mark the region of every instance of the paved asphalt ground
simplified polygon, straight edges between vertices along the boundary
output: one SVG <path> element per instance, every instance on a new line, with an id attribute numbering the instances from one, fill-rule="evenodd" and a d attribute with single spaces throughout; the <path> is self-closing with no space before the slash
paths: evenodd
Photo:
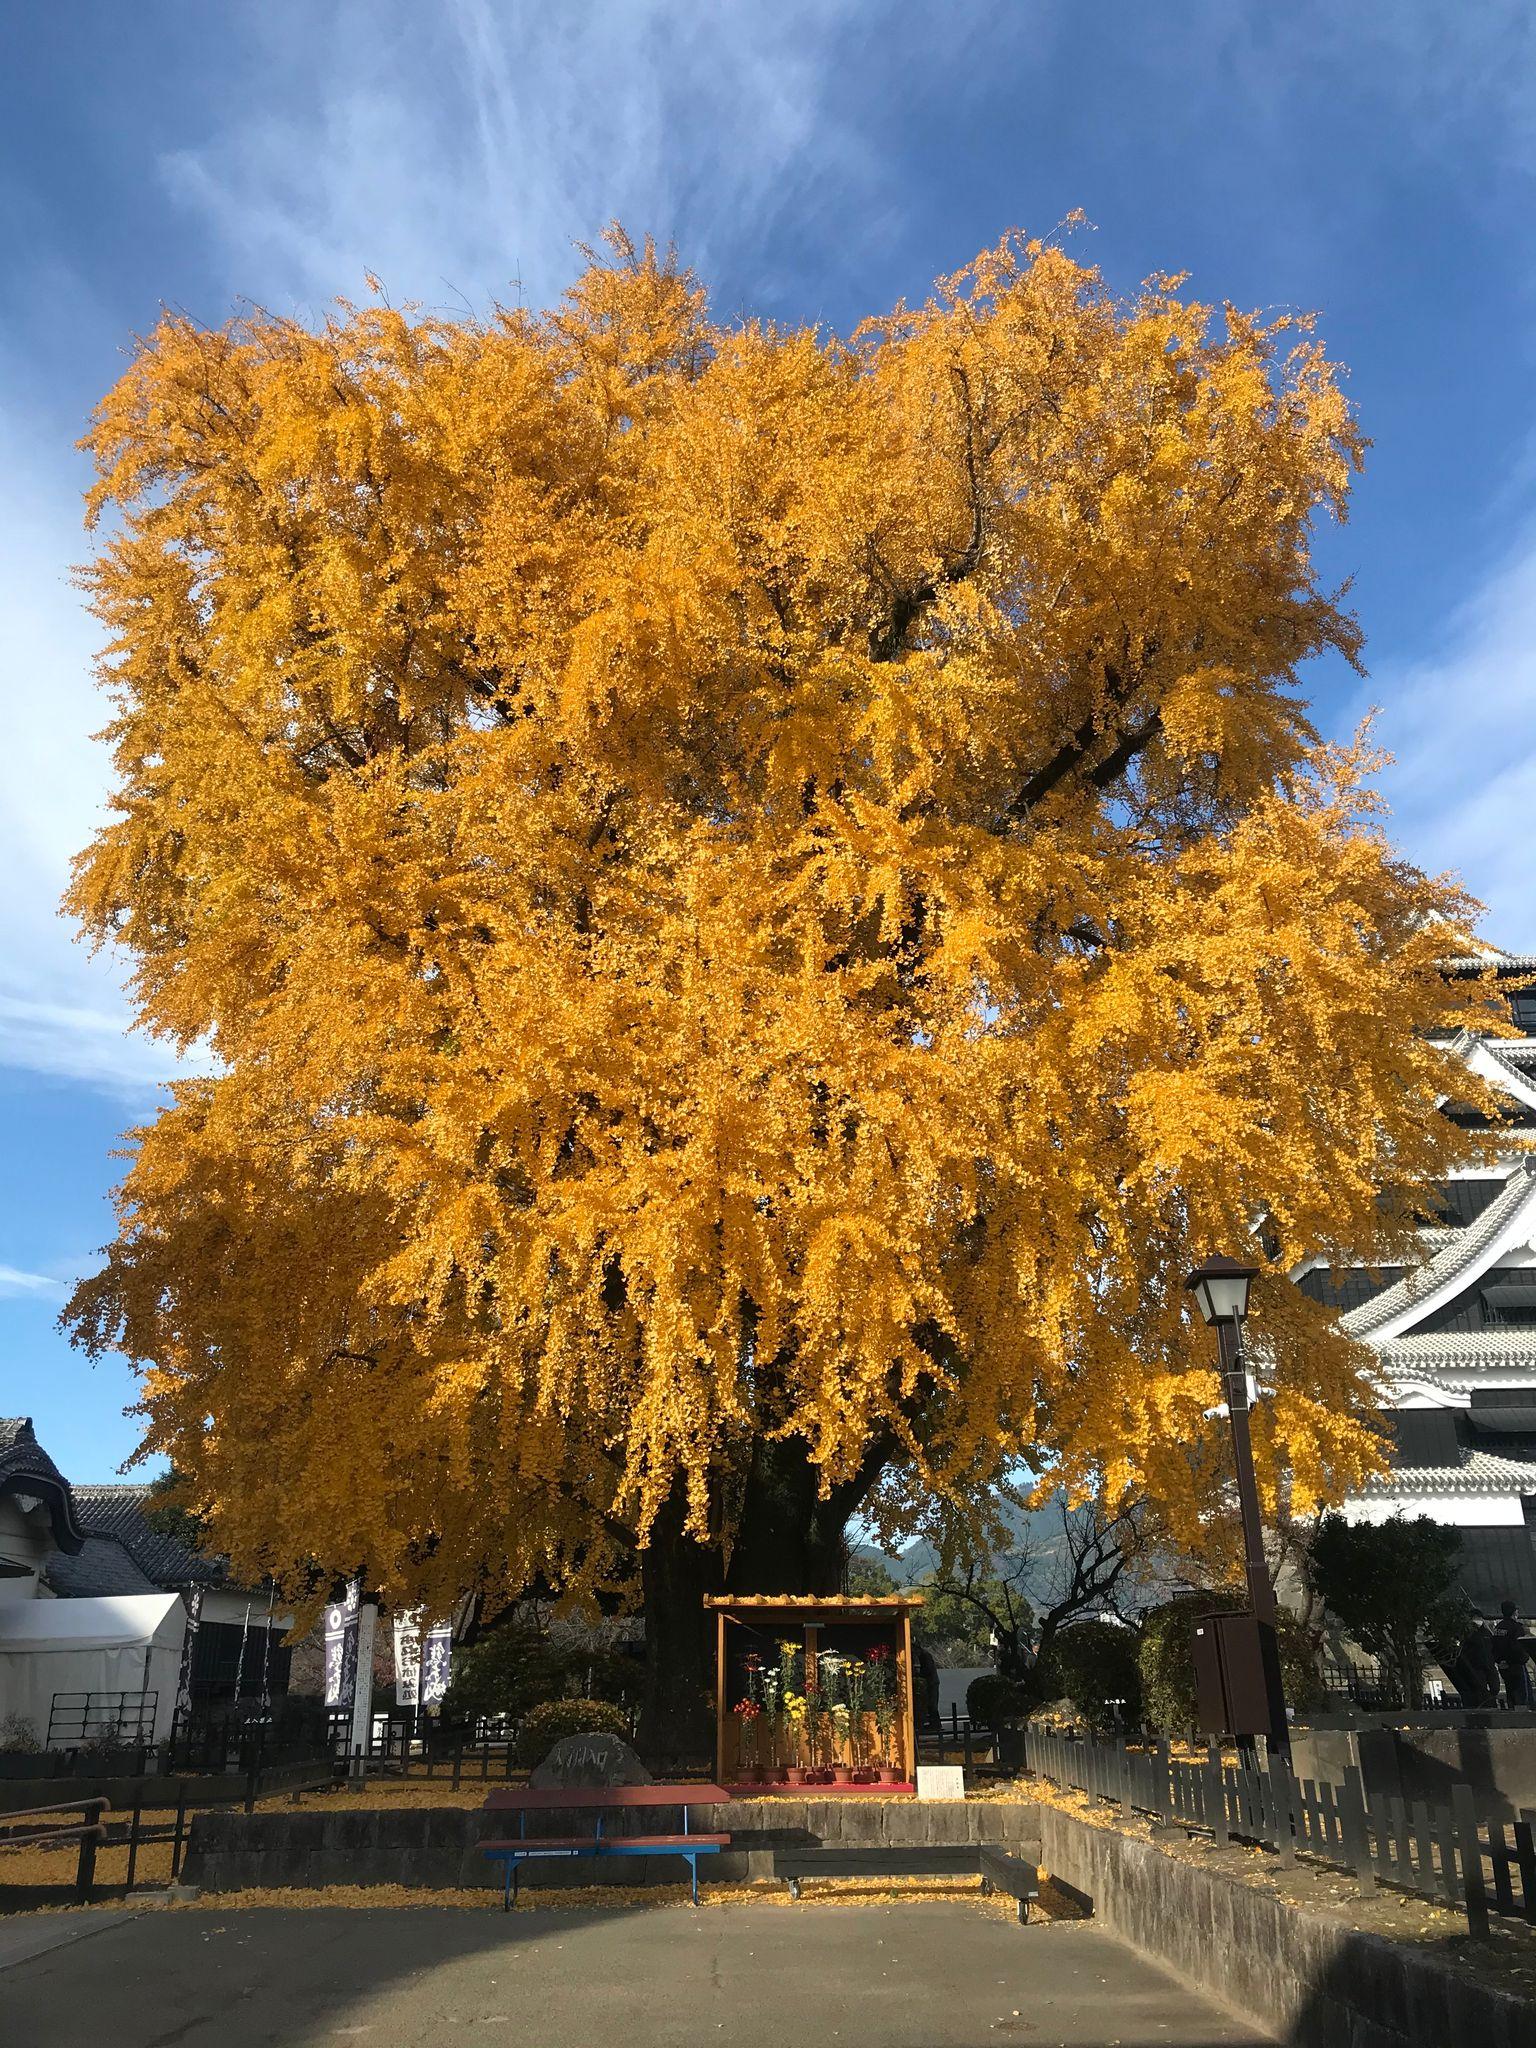
<path id="1" fill-rule="evenodd" d="M 155 1911 L 122 1920 L 6 1968 L 0 1976 L 0 2036 L 23 2048 L 465 2048 L 695 2048 L 712 2043 L 826 2048 L 969 2048 L 1002 2042 L 1083 2048 L 1230 2048 L 1265 2039 L 1086 1922 L 1017 1926 L 950 1901 L 920 1906 L 746 1906 L 690 1911 L 526 1911 L 512 1916 L 450 1909 Z"/>

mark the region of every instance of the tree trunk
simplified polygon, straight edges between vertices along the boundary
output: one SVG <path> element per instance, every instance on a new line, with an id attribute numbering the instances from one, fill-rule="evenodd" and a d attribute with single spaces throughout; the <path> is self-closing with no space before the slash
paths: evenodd
<path id="1" fill-rule="evenodd" d="M 835 1594 L 842 1588 L 846 1524 L 869 1491 L 890 1452 L 873 1446 L 860 1474 L 818 1499 L 818 1475 L 799 1439 L 755 1444 L 728 1562 L 722 1548 L 705 1546 L 684 1535 L 681 1488 L 658 1519 L 641 1561 L 646 1638 L 646 1681 L 637 1733 L 647 1754 L 706 1753 L 713 1744 L 714 1632 L 702 1605 L 707 1594 Z"/>
<path id="2" fill-rule="evenodd" d="M 711 1703 L 713 1675 L 704 1598 L 722 1587 L 720 1554 L 684 1536 L 681 1500 L 675 1495 L 657 1520 L 640 1560 L 646 1639 L 645 1682 L 636 1736 L 643 1754 L 653 1759 L 672 1754 L 702 1755 L 710 1749 L 713 1738 Z"/>

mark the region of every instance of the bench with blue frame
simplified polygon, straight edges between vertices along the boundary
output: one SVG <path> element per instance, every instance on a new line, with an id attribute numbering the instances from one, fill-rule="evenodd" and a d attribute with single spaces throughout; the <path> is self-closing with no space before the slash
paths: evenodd
<path id="1" fill-rule="evenodd" d="M 720 1806 L 730 1797 L 719 1785 L 688 1782 L 620 1786 L 504 1787 L 493 1790 L 486 1801 L 487 1810 L 519 1814 L 519 1831 L 515 1837 L 483 1842 L 482 1853 L 504 1866 L 504 1911 L 516 1903 L 520 1870 L 526 1862 L 634 1856 L 675 1856 L 689 1863 L 693 1904 L 698 1904 L 698 1859 L 730 1847 L 730 1835 L 694 1832 L 690 1823 L 690 1808 Z M 682 1810 L 682 1833 L 605 1835 L 603 1818 L 613 1812 L 664 1807 Z M 528 1814 L 586 1812 L 594 1814 L 594 1829 L 587 1835 L 541 1836 L 528 1834 Z"/>

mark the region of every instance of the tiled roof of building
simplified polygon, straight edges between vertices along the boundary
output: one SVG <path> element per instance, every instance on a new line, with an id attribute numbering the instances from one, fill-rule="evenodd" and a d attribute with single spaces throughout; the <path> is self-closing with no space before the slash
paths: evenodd
<path id="1" fill-rule="evenodd" d="M 1498 1450 L 1463 1445 L 1456 1462 L 1432 1466 L 1408 1465 L 1398 1467 L 1367 1484 L 1363 1491 L 1369 1495 L 1420 1494 L 1536 1494 L 1536 1436 L 1501 1436 Z"/>
<path id="2" fill-rule="evenodd" d="M 88 1536 L 78 1556 L 57 1552 L 48 1561 L 44 1575 L 49 1586 L 60 1598 L 72 1598 L 153 1593 L 161 1589 L 138 1567 L 120 1541 L 98 1536 Z"/>
<path id="3" fill-rule="evenodd" d="M 150 1526 L 144 1512 L 151 1490 L 147 1484 L 83 1484 L 74 1490 L 81 1522 L 88 1535 L 116 1540 L 154 1588 L 171 1589 L 194 1584 L 218 1584 L 226 1578 L 223 1560 L 203 1556 L 176 1535 Z"/>
<path id="4" fill-rule="evenodd" d="M 1441 971 L 1447 975 L 1466 976 L 1483 973 L 1491 970 L 1500 975 L 1531 972 L 1536 970 L 1536 955 L 1509 953 L 1495 947 L 1489 947 L 1476 954 L 1454 956 L 1441 962 Z"/>
<path id="5" fill-rule="evenodd" d="M 1382 1342 L 1377 1354 L 1389 1376 L 1433 1377 L 1435 1373 L 1453 1369 L 1495 1373 L 1500 1377 L 1517 1372 L 1536 1380 L 1536 1329 L 1490 1328 L 1471 1332 L 1412 1333 Z"/>
<path id="6" fill-rule="evenodd" d="M 30 1417 L 0 1418 L 0 1493 L 41 1501 L 49 1511 L 55 1542 L 61 1550 L 73 1554 L 79 1552 L 85 1536 L 77 1517 L 76 1504 L 68 1482 L 36 1440 Z"/>
<path id="7" fill-rule="evenodd" d="M 1533 1079 L 1530 1063 L 1531 1053 L 1525 1040 L 1513 1041 L 1486 1035 L 1478 1040 L 1478 1051 L 1497 1070 L 1494 1078 L 1515 1090 L 1517 1100 L 1525 1101 Z"/>
<path id="8" fill-rule="evenodd" d="M 1518 1163 L 1503 1191 L 1475 1220 L 1456 1233 L 1454 1239 L 1440 1247 L 1427 1262 L 1367 1302 L 1340 1317 L 1341 1327 L 1353 1337 L 1367 1337 L 1435 1294 L 1463 1273 L 1473 1279 L 1480 1264 L 1509 1224 L 1515 1220 L 1536 1191 L 1536 1160 L 1524 1159 Z"/>

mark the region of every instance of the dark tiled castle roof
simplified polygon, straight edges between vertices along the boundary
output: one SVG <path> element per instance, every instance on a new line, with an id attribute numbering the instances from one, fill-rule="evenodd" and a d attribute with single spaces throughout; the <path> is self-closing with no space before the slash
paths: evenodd
<path id="1" fill-rule="evenodd" d="M 57 1547 L 68 1555 L 78 1555 L 84 1543 L 84 1532 L 77 1517 L 76 1502 L 69 1484 L 45 1451 L 37 1443 L 29 1417 L 0 1418 L 0 1494 L 13 1494 L 24 1500 L 38 1500 L 48 1509 Z"/>
<path id="2" fill-rule="evenodd" d="M 152 1588 L 172 1589 L 199 1584 L 208 1585 L 222 1583 L 227 1573 L 221 1560 L 203 1556 L 176 1534 L 152 1527 L 144 1512 L 151 1502 L 151 1487 L 145 1483 L 84 1484 L 73 1489 L 81 1524 L 87 1536 L 116 1542 Z"/>

